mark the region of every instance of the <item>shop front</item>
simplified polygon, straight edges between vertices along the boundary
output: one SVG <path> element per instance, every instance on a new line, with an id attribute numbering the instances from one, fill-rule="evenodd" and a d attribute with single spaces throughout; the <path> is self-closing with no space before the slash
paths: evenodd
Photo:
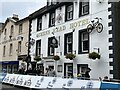
<path id="1" fill-rule="evenodd" d="M 1 72 L 6 73 L 17 73 L 18 71 L 19 62 L 17 61 L 3 61 L 5 62 L 0 62 L 1 70 Z"/>

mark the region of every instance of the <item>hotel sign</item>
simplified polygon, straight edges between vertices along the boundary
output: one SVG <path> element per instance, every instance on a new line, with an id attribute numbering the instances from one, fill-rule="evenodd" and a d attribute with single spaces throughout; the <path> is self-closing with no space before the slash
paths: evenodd
<path id="1" fill-rule="evenodd" d="M 0 45 L 3 44 L 7 44 L 5 43 L 11 42 L 16 40 L 16 38 L 11 39 L 7 40 L 6 40 L 0 43 Z"/>
<path id="2" fill-rule="evenodd" d="M 49 29 L 45 31 L 41 32 L 40 30 L 39 34 L 38 32 L 36 36 L 38 38 L 42 36 L 48 35 L 52 32 L 55 33 L 67 30 L 72 29 L 79 28 L 77 27 L 83 26 L 89 24 L 89 20 L 88 19 L 84 19 L 82 20 L 78 20 L 71 23 L 69 23 L 59 26 L 55 27 L 51 29 Z"/>

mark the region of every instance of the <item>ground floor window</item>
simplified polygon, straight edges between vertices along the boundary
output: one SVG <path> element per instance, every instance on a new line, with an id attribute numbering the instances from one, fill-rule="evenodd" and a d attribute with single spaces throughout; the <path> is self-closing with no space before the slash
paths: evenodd
<path id="1" fill-rule="evenodd" d="M 86 72 L 88 68 L 88 64 L 77 64 L 77 75 L 80 74 L 82 76 L 80 77 L 85 77 L 85 72 Z"/>
<path id="2" fill-rule="evenodd" d="M 7 73 L 7 65 L 2 65 L 2 71 L 3 73 Z"/>
<path id="3" fill-rule="evenodd" d="M 19 67 L 18 62 L 2 62 L 1 67 L 1 69 L 2 67 L 1 72 L 6 73 L 17 73 L 18 71 L 18 65 Z"/>
<path id="4" fill-rule="evenodd" d="M 73 77 L 73 63 L 64 63 L 64 76 L 67 77 Z"/>
<path id="5" fill-rule="evenodd" d="M 14 64 L 12 68 L 12 73 L 17 73 L 18 71 L 18 65 L 16 64 Z"/>

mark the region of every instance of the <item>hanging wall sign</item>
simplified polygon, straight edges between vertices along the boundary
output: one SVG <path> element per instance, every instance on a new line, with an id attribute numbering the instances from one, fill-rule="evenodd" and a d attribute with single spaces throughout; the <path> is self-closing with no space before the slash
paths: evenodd
<path id="1" fill-rule="evenodd" d="M 55 37 L 51 37 L 50 42 L 49 40 L 50 47 L 57 48 L 58 48 L 58 41 Z"/>

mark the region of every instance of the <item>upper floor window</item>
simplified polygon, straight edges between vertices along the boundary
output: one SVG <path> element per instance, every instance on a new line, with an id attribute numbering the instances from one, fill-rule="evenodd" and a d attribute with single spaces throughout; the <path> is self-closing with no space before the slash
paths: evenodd
<path id="1" fill-rule="evenodd" d="M 21 52 L 21 44 L 22 46 L 21 41 L 19 41 L 18 44 L 18 54 L 22 53 Z"/>
<path id="2" fill-rule="evenodd" d="M 81 2 L 80 3 L 80 7 L 79 5 L 80 9 L 79 12 L 79 16 L 81 16 L 89 14 L 89 1 L 87 2 L 88 1 L 84 2 L 85 1 Z"/>
<path id="3" fill-rule="evenodd" d="M 42 29 L 42 18 L 38 18 L 38 20 L 37 31 L 43 30 Z"/>
<path id="4" fill-rule="evenodd" d="M 50 27 L 55 25 L 55 11 L 50 13 L 49 24 Z"/>
<path id="5" fill-rule="evenodd" d="M 11 43 L 10 46 L 9 55 L 12 55 L 13 49 L 13 45 Z"/>
<path id="6" fill-rule="evenodd" d="M 65 20 L 68 21 L 73 19 L 73 3 L 71 4 L 66 6 L 66 15 Z"/>
<path id="7" fill-rule="evenodd" d="M 51 39 L 54 37 L 50 37 L 49 39 L 48 37 L 48 56 L 53 56 L 55 51 L 54 47 L 51 46 Z"/>
<path id="8" fill-rule="evenodd" d="M 7 29 L 5 29 L 4 34 L 4 40 L 6 40 Z"/>
<path id="9" fill-rule="evenodd" d="M 14 30 L 13 24 L 11 27 L 10 36 L 13 36 Z"/>
<path id="10" fill-rule="evenodd" d="M 17 33 L 22 34 L 23 25 L 21 23 L 19 26 L 19 32 Z"/>
<path id="11" fill-rule="evenodd" d="M 89 51 L 89 33 L 86 32 L 86 30 L 82 31 L 80 29 L 79 34 L 79 48 L 78 46 L 79 50 L 79 53 L 88 53 Z"/>
<path id="12" fill-rule="evenodd" d="M 70 34 L 65 34 L 64 47 L 64 54 L 71 53 L 72 53 L 73 49 L 72 51 L 73 47 L 73 33 L 68 33 Z"/>
<path id="13" fill-rule="evenodd" d="M 5 57 L 6 50 L 6 46 L 3 46 L 3 57 Z"/>
<path id="14" fill-rule="evenodd" d="M 40 56 L 41 54 L 41 40 L 38 40 L 36 43 L 36 56 Z"/>

